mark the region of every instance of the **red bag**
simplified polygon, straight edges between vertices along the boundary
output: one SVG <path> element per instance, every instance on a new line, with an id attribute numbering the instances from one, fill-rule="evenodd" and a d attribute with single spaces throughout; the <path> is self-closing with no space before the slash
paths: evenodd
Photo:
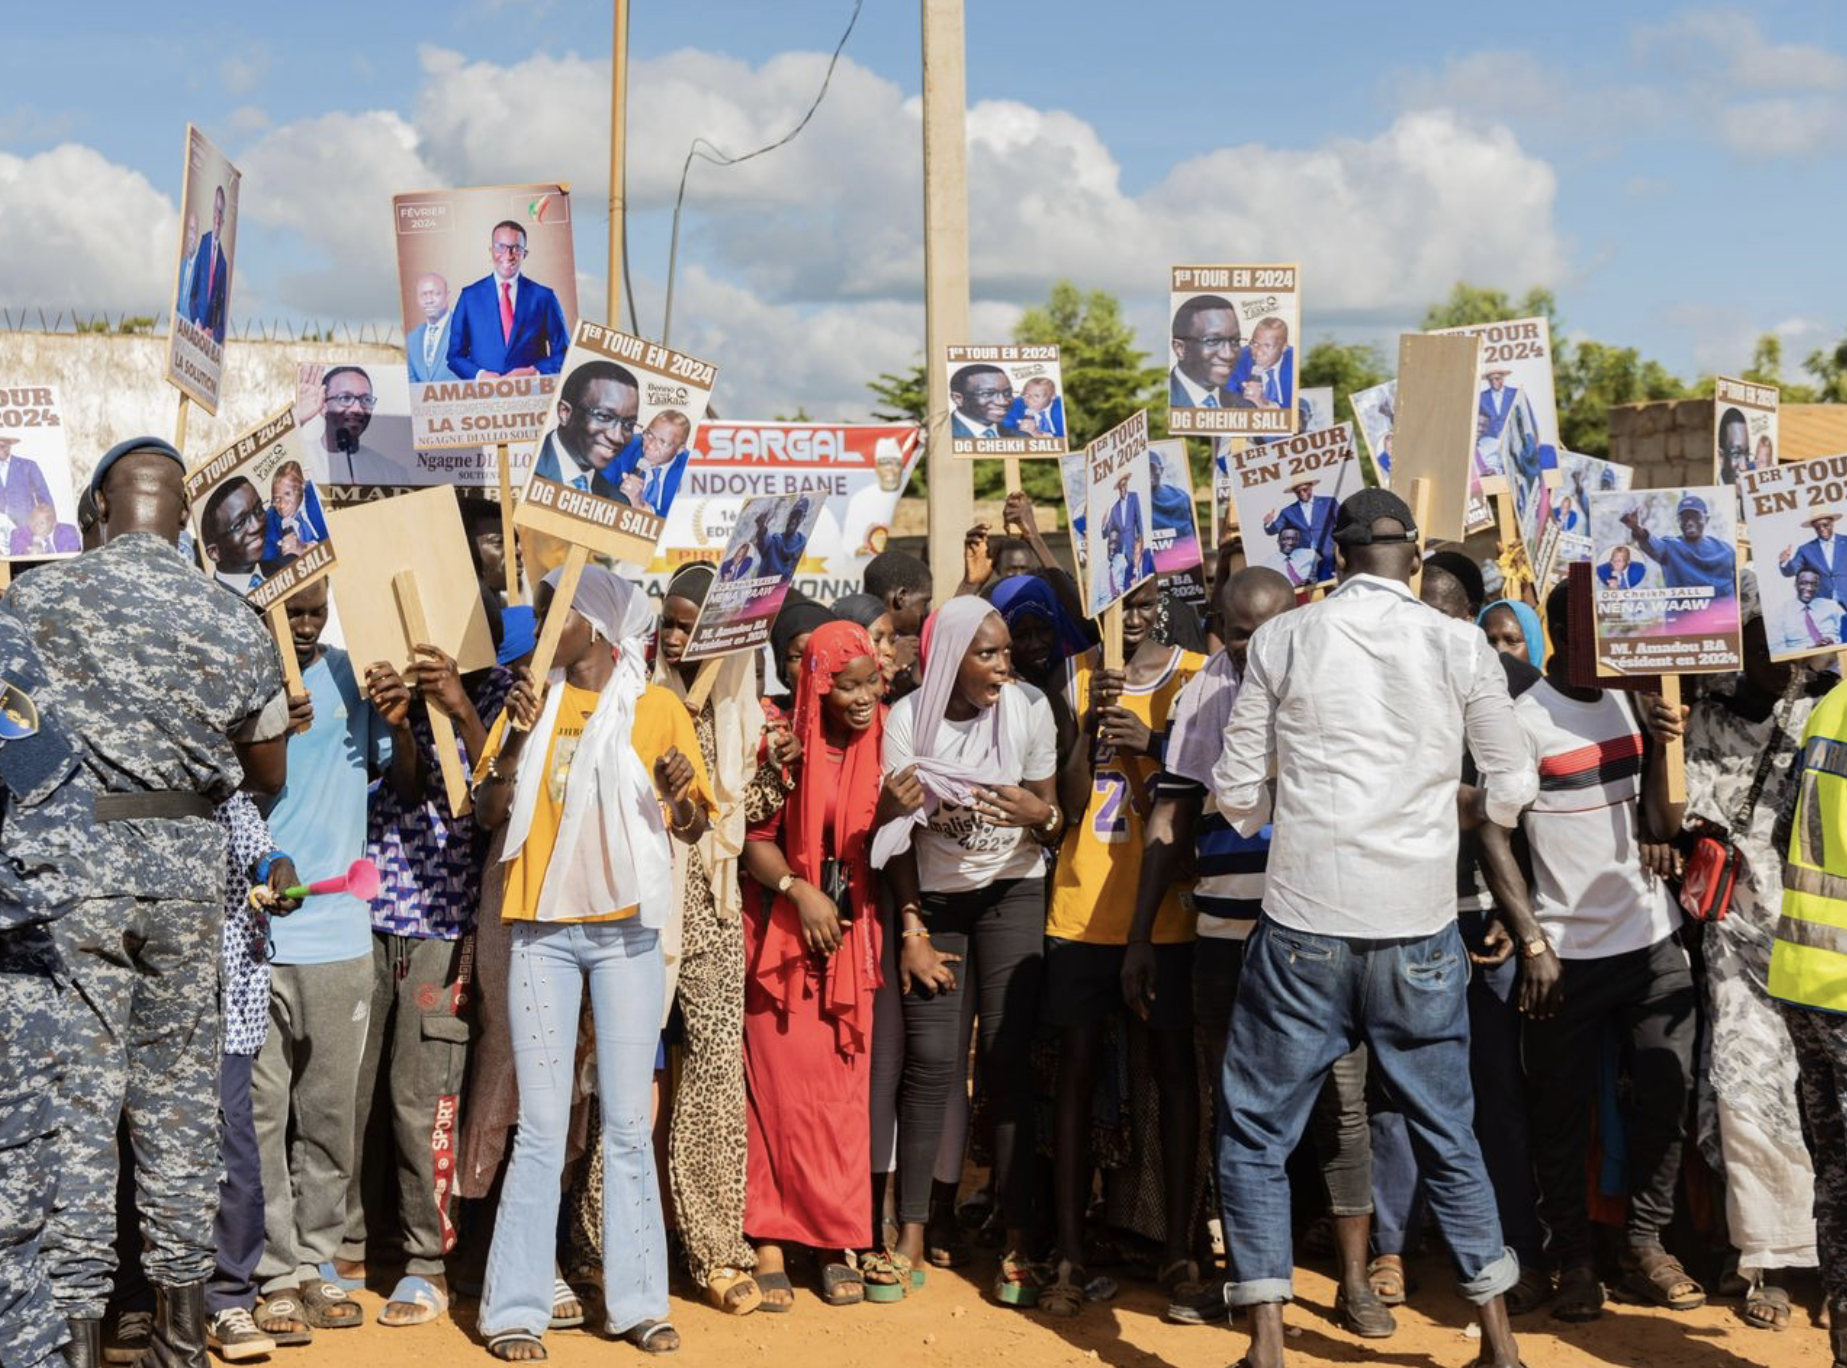
<path id="1" fill-rule="evenodd" d="M 1687 916 L 1702 921 L 1722 921 L 1730 910 L 1741 861 L 1740 853 L 1730 840 L 1710 835 L 1699 835 L 1685 859 L 1679 896 L 1680 907 Z"/>

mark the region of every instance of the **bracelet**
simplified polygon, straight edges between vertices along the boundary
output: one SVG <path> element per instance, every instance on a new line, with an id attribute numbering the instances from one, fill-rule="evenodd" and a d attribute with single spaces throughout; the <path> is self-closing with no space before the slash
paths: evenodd
<path id="1" fill-rule="evenodd" d="M 906 939 L 917 937 L 928 939 L 932 932 L 927 928 L 910 928 L 902 931 L 901 937 Z"/>
<path id="2" fill-rule="evenodd" d="M 261 884 L 267 883 L 272 868 L 275 863 L 282 860 L 287 860 L 293 863 L 292 857 L 280 850 L 273 850 L 258 859 L 255 864 L 254 877 L 254 882 Z"/>

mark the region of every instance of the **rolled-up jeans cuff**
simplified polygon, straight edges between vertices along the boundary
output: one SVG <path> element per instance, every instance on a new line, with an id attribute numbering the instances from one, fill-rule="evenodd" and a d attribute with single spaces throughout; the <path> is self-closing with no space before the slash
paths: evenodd
<path id="1" fill-rule="evenodd" d="M 1458 1290 L 1465 1299 L 1475 1305 L 1483 1305 L 1506 1293 L 1518 1282 L 1520 1274 L 1520 1260 L 1511 1248 L 1503 1247 L 1502 1253 L 1475 1274 L 1460 1281 Z"/>
<path id="2" fill-rule="evenodd" d="M 1228 1282 L 1225 1289 L 1225 1299 L 1228 1306 L 1239 1307 L 1293 1301 L 1293 1278 L 1271 1278 L 1239 1282 Z"/>
<path id="3" fill-rule="evenodd" d="M 1374 1212 L 1374 1205 L 1369 1202 L 1363 1205 L 1351 1206 L 1329 1205 L 1329 1214 L 1334 1217 L 1340 1218 L 1360 1216 L 1371 1216 Z"/>

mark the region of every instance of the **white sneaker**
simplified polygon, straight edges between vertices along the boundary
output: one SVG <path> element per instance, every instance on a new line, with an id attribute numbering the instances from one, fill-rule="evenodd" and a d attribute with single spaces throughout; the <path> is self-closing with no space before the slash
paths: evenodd
<path id="1" fill-rule="evenodd" d="M 276 1341 L 258 1329 L 249 1310 L 239 1307 L 221 1311 L 207 1321 L 208 1344 L 226 1362 L 235 1362 L 272 1353 L 277 1349 Z"/>

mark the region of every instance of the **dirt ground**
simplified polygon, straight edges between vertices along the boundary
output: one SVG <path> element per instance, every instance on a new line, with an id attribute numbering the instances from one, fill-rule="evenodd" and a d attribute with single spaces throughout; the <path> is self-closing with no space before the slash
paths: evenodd
<path id="1" fill-rule="evenodd" d="M 702 1366 L 800 1365 L 804 1368 L 891 1368 L 895 1362 L 1045 1368 L 1101 1362 L 1117 1368 L 1223 1368 L 1241 1357 L 1248 1340 L 1237 1328 L 1174 1326 L 1161 1321 L 1159 1296 L 1146 1286 L 1128 1282 L 1112 1302 L 1090 1304 L 1075 1323 L 1003 1309 L 985 1295 L 992 1259 L 980 1259 L 956 1272 L 931 1271 L 928 1285 L 899 1304 L 828 1308 L 809 1294 L 798 1269 L 795 1312 L 733 1319 L 676 1294 L 673 1313 L 686 1347 L 665 1361 L 691 1368 Z M 1528 1368 L 1574 1368 L 1610 1364 L 1633 1368 L 1820 1368 L 1831 1361 L 1813 1283 L 1798 1288 L 1792 1326 L 1779 1335 L 1744 1325 L 1732 1300 L 1684 1315 L 1612 1304 L 1597 1323 L 1567 1327 L 1539 1312 L 1515 1322 Z M 1298 1272 L 1298 1302 L 1287 1312 L 1292 1362 L 1319 1364 L 1377 1363 L 1397 1368 L 1462 1368 L 1477 1356 L 1467 1306 L 1451 1292 L 1441 1259 L 1412 1261 L 1419 1289 L 1410 1306 L 1398 1308 L 1399 1333 L 1385 1341 L 1361 1341 L 1331 1324 L 1335 1285 L 1321 1270 Z M 491 1362 L 474 1333 L 475 1302 L 462 1301 L 436 1325 L 392 1330 L 374 1324 L 383 1297 L 369 1290 L 358 1294 L 369 1321 L 357 1334 L 323 1330 L 308 1348 L 281 1350 L 265 1362 L 281 1368 L 417 1367 Z M 639 1351 L 581 1328 L 547 1335 L 550 1363 L 570 1366 L 642 1361 Z"/>

